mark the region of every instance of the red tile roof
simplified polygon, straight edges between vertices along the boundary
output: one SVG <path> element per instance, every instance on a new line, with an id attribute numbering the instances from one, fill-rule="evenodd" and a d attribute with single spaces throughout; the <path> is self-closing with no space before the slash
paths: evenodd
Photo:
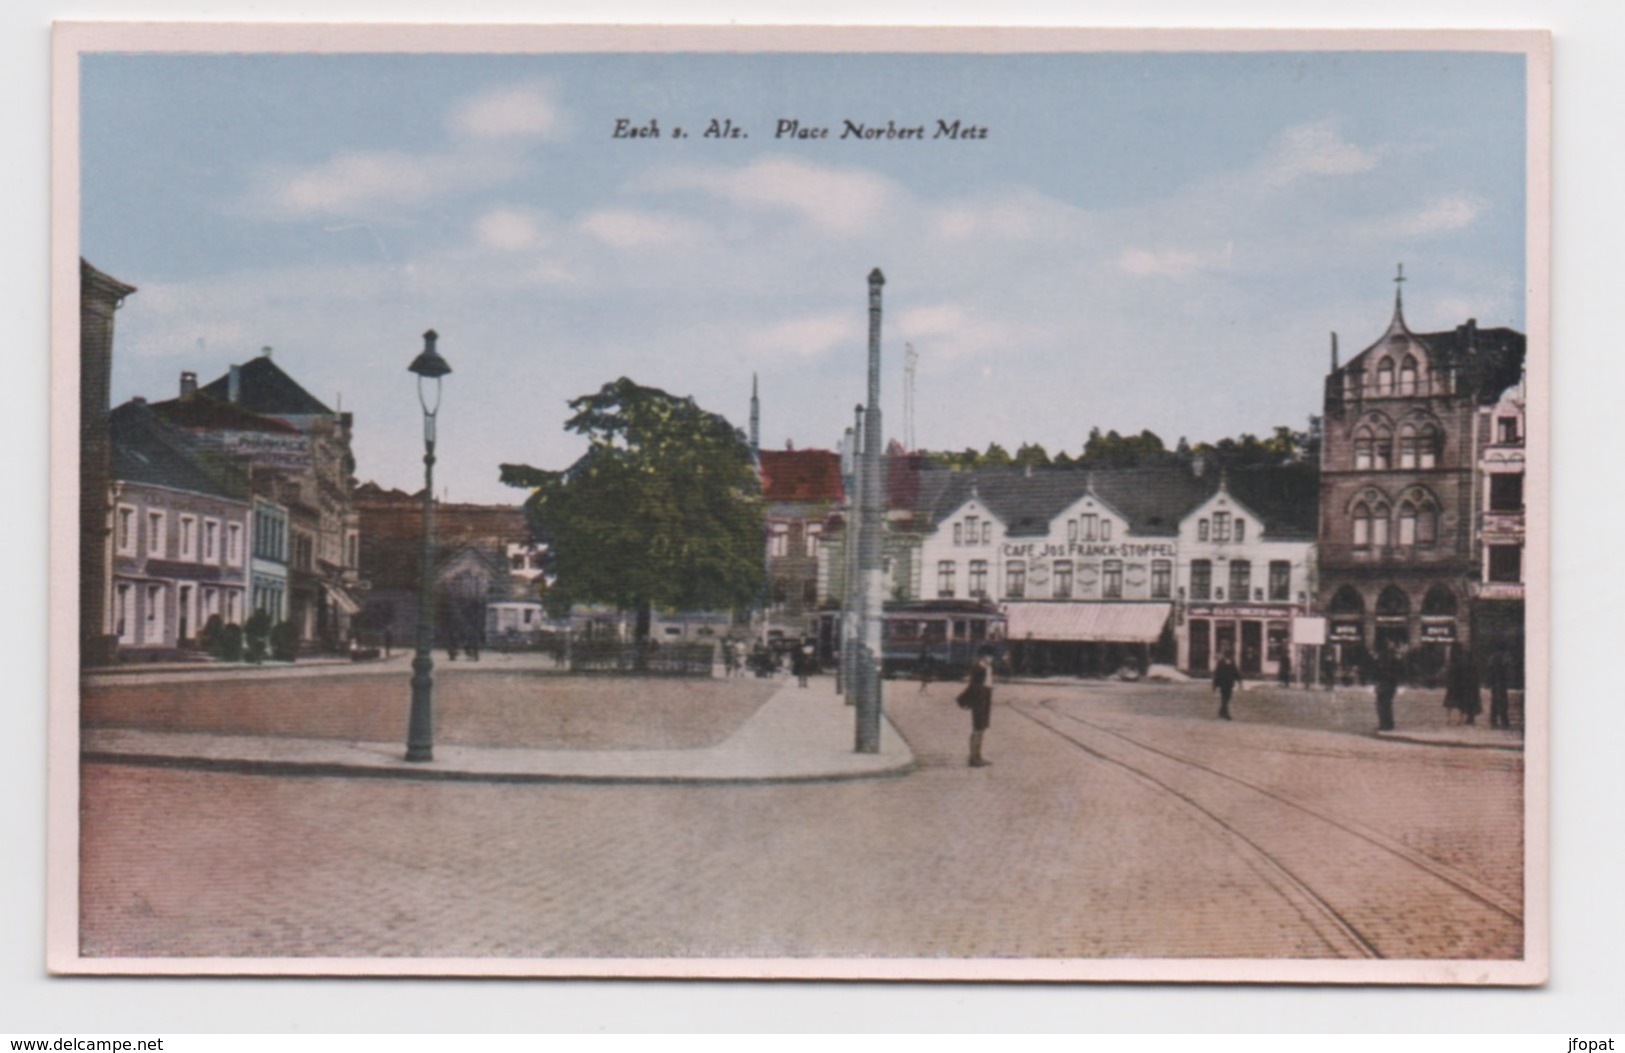
<path id="1" fill-rule="evenodd" d="M 764 498 L 769 501 L 794 502 L 841 502 L 843 495 L 839 456 L 832 451 L 816 449 L 778 451 L 764 450 L 759 453 Z"/>

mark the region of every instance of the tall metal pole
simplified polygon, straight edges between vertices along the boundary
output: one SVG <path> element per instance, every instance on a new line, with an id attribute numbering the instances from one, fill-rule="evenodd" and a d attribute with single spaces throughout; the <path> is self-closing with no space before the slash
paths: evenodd
<path id="1" fill-rule="evenodd" d="M 861 638 L 861 592 L 858 573 L 858 547 L 861 530 L 860 524 L 862 483 L 861 458 L 863 427 L 863 407 L 860 403 L 854 410 L 854 427 L 847 431 L 848 502 L 845 543 L 843 547 L 843 589 L 840 678 L 847 704 L 852 704 L 855 698 L 854 676 L 857 662 L 858 642 Z"/>
<path id="2" fill-rule="evenodd" d="M 859 576 L 862 593 L 862 632 L 854 678 L 856 713 L 856 752 L 879 753 L 882 700 L 883 547 L 882 526 L 885 482 L 882 477 L 882 423 L 880 405 L 880 335 L 884 276 L 877 267 L 868 276 L 869 294 L 868 399 L 864 417 L 860 497 Z"/>
<path id="3" fill-rule="evenodd" d="M 421 571 L 415 654 L 412 664 L 411 698 L 406 759 L 409 763 L 433 760 L 432 659 L 435 596 L 433 557 L 433 467 L 435 463 L 436 417 L 438 412 L 441 378 L 452 370 L 435 348 L 437 334 L 430 330 L 424 334 L 425 348 L 408 369 L 418 375 L 418 393 L 424 416 L 425 484 L 423 493 Z M 425 382 L 433 385 L 433 405 L 426 394 Z"/>

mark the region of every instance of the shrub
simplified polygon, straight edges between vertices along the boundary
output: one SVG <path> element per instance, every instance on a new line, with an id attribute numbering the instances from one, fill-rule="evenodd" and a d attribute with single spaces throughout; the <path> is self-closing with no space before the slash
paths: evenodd
<path id="1" fill-rule="evenodd" d="M 269 614 L 262 610 L 257 610 L 248 619 L 244 626 L 245 642 L 245 657 L 248 662 L 257 664 L 263 662 L 267 653 L 268 639 L 272 623 Z"/>
<path id="2" fill-rule="evenodd" d="M 296 657 L 298 641 L 296 629 L 290 621 L 282 621 L 270 629 L 269 639 L 271 656 L 274 660 L 293 662 Z"/>
<path id="3" fill-rule="evenodd" d="M 232 662 L 241 662 L 244 655 L 244 634 L 243 627 L 235 623 L 224 625 L 219 634 L 218 649 L 215 656 L 223 661 Z"/>
<path id="4" fill-rule="evenodd" d="M 219 658 L 220 641 L 223 624 L 221 617 L 216 614 L 210 616 L 198 635 L 198 643 L 201 649 L 212 657 Z"/>

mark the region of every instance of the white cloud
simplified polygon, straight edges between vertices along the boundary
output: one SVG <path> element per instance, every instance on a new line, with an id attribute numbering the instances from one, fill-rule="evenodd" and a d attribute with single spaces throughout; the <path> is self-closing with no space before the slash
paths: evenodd
<path id="1" fill-rule="evenodd" d="M 865 338 L 865 332 L 856 313 L 848 311 L 811 315 L 761 327 L 753 327 L 749 340 L 753 351 L 766 356 L 811 359 L 820 358 L 839 348 L 860 346 Z"/>
<path id="2" fill-rule="evenodd" d="M 613 208 L 592 212 L 581 220 L 580 227 L 599 241 L 618 249 L 649 248 L 695 241 L 703 235 L 703 229 L 699 225 L 677 217 L 635 209 Z"/>
<path id="3" fill-rule="evenodd" d="M 476 98 L 459 108 L 447 121 L 452 132 L 476 138 L 533 138 L 550 139 L 559 137 L 565 128 L 563 113 L 545 89 L 537 86 L 521 86 L 494 91 Z"/>
<path id="4" fill-rule="evenodd" d="M 1266 180 L 1273 185 L 1285 185 L 1307 176 L 1332 176 L 1356 174 L 1374 169 L 1378 162 L 1378 154 L 1349 143 L 1340 136 L 1333 121 L 1326 120 L 1286 129 L 1276 136 L 1263 162 Z"/>
<path id="5" fill-rule="evenodd" d="M 509 209 L 498 209 L 483 214 L 476 222 L 476 238 L 480 245 L 502 251 L 517 251 L 535 246 L 541 238 L 540 228 L 535 218 L 530 213 Z"/>
<path id="6" fill-rule="evenodd" d="M 864 170 L 812 164 L 788 158 L 768 157 L 738 168 L 687 168 L 666 170 L 645 180 L 642 185 L 654 190 L 697 190 L 720 198 L 731 205 L 791 211 L 813 227 L 844 235 L 860 233 L 877 223 L 898 193 L 890 181 Z"/>
<path id="7" fill-rule="evenodd" d="M 1123 251 L 1116 260 L 1117 267 L 1128 274 L 1138 277 L 1163 277 L 1179 279 L 1188 277 L 1200 271 L 1212 269 L 1210 262 L 1206 262 L 1201 254 L 1187 249 L 1167 249 L 1156 251 L 1137 248 L 1130 248 Z"/>
<path id="8" fill-rule="evenodd" d="M 1454 195 L 1437 198 L 1419 209 L 1390 215 L 1367 225 L 1362 232 L 1367 237 L 1379 240 L 1395 240 L 1460 230 L 1472 225 L 1483 215 L 1487 207 L 1483 201 L 1469 196 Z"/>
<path id="9" fill-rule="evenodd" d="M 447 194 L 493 185 L 512 176 L 516 166 L 500 158 L 371 151 L 338 154 L 323 163 L 299 169 L 281 169 L 264 174 L 249 201 L 251 210 L 267 210 L 277 216 L 343 215 L 375 211 L 377 206 L 395 207 L 417 205 Z"/>

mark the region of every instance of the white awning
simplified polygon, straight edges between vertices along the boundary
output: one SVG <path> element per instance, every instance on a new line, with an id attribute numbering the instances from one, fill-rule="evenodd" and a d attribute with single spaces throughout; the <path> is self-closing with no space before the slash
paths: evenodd
<path id="1" fill-rule="evenodd" d="M 345 589 L 329 584 L 324 584 L 323 589 L 336 609 L 347 616 L 354 616 L 360 612 L 361 606 Z"/>
<path id="2" fill-rule="evenodd" d="M 1014 603 L 1006 605 L 1007 638 L 1015 643 L 1024 640 L 1086 642 L 1155 642 L 1160 638 L 1169 618 L 1171 603 L 1058 602 L 1054 603 Z"/>

